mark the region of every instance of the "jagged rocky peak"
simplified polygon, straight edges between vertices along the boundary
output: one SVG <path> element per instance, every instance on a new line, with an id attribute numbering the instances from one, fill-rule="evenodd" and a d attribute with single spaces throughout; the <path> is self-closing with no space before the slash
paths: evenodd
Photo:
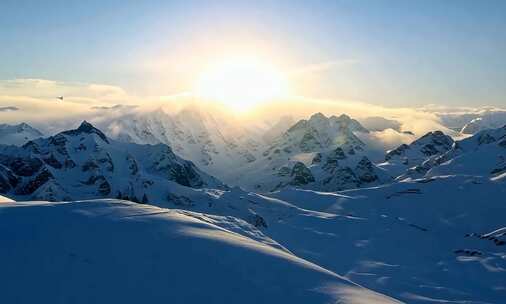
<path id="1" fill-rule="evenodd" d="M 327 121 L 328 119 L 323 113 L 319 112 L 312 114 L 311 116 L 309 120 L 309 121 L 313 122 L 322 121 Z"/>
<path id="2" fill-rule="evenodd" d="M 338 116 L 333 115 L 329 117 L 325 116 L 322 112 L 317 112 L 310 116 L 308 120 L 304 119 L 300 120 L 291 127 L 287 132 L 291 132 L 303 129 L 312 128 L 318 131 L 324 131 L 330 128 L 346 130 L 353 132 L 359 132 L 368 133 L 369 131 L 365 128 L 356 120 L 345 114 Z"/>
<path id="3" fill-rule="evenodd" d="M 356 120 L 345 114 L 342 114 L 338 117 L 334 116 L 334 115 L 329 118 L 330 121 L 335 123 L 339 125 L 342 128 L 346 128 L 350 130 L 351 131 L 356 132 L 369 133 L 369 130 L 364 127 L 361 123 Z"/>
<path id="4" fill-rule="evenodd" d="M 101 139 L 107 143 L 109 143 L 109 141 L 103 132 L 96 128 L 90 123 L 85 120 L 84 120 L 77 129 L 65 131 L 61 133 L 67 135 L 74 136 L 82 134 L 95 134 L 101 138 Z"/>
<path id="5" fill-rule="evenodd" d="M 431 131 L 409 144 L 403 144 L 387 153 L 384 160 L 388 161 L 400 157 L 405 164 L 410 164 L 413 160 L 417 160 L 424 157 L 429 157 L 443 154 L 451 149 L 455 141 L 449 136 L 440 131 Z"/>
<path id="6" fill-rule="evenodd" d="M 198 169 L 192 162 L 181 158 L 174 154 L 169 146 L 163 144 L 151 145 L 141 145 L 130 143 L 122 143 L 108 138 L 98 129 L 84 120 L 78 128 L 62 132 L 54 136 L 36 139 L 20 147 L 10 146 L 0 146 L 0 193 L 9 194 L 22 199 L 34 199 L 57 200 L 114 197 L 120 193 L 122 198 L 137 200 L 144 196 L 159 200 L 166 199 L 165 192 L 176 184 L 192 188 L 205 187 L 225 187 L 220 181 Z"/>
<path id="7" fill-rule="evenodd" d="M 455 141 L 451 148 L 443 154 L 428 158 L 421 164 L 410 169 L 397 179 L 402 179 L 408 177 L 412 178 L 448 175 L 465 175 L 469 176 L 473 175 L 497 177 L 506 172 L 506 152 L 504 148 L 506 147 L 506 125 L 505 127 L 494 129 L 488 129 L 480 131 L 474 135 L 458 141 Z"/>
<path id="8" fill-rule="evenodd" d="M 429 132 L 420 138 L 414 141 L 413 143 L 418 144 L 423 144 L 428 142 L 426 141 L 428 141 L 435 144 L 443 146 L 451 146 L 453 143 L 453 139 L 449 136 L 445 134 L 441 131 L 437 130 L 438 131 L 433 131 Z"/>

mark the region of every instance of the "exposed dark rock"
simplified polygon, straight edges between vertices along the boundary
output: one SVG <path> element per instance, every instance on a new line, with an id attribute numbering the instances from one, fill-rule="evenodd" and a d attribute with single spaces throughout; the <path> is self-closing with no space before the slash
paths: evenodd
<path id="1" fill-rule="evenodd" d="M 52 154 L 47 158 L 43 159 L 45 163 L 52 167 L 56 169 L 58 169 L 62 168 L 62 164 L 55 158 L 53 154 Z"/>
<path id="2" fill-rule="evenodd" d="M 250 216 L 247 220 L 249 223 L 258 228 L 267 228 L 267 224 L 264 218 L 257 214 L 253 214 L 255 215 Z"/>
<path id="3" fill-rule="evenodd" d="M 290 182 L 291 185 L 305 185 L 315 181 L 315 179 L 311 172 L 304 164 L 300 162 L 296 162 L 292 169 L 291 175 L 292 179 Z"/>
<path id="4" fill-rule="evenodd" d="M 20 189 L 17 190 L 16 194 L 21 195 L 26 195 L 31 194 L 36 191 L 39 187 L 43 185 L 50 180 L 54 178 L 52 174 L 47 170 L 43 170 L 33 179 L 31 180 L 25 185 Z"/>

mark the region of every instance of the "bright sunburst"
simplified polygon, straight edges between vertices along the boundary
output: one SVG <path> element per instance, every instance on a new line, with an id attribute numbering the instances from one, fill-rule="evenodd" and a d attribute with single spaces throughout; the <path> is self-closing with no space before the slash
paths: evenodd
<path id="1" fill-rule="evenodd" d="M 196 90 L 198 95 L 203 98 L 220 102 L 239 112 L 244 112 L 261 103 L 277 98 L 285 96 L 288 92 L 288 86 L 287 81 L 283 74 L 276 68 L 253 58 L 235 58 L 216 63 L 203 72 L 198 80 Z"/>

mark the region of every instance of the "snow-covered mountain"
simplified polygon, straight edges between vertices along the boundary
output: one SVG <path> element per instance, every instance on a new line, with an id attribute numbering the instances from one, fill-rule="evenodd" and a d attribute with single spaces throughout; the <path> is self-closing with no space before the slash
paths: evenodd
<path id="1" fill-rule="evenodd" d="M 291 127 L 279 137 L 263 152 L 261 157 L 241 170 L 236 179 L 237 183 L 249 189 L 266 192 L 289 186 L 332 191 L 358 187 L 366 185 L 375 185 L 388 181 L 389 177 L 369 160 L 366 154 L 366 146 L 353 132 L 368 132 L 359 122 L 345 115 L 327 117 L 320 113 L 312 115 L 309 120 L 300 120 Z"/>
<path id="2" fill-rule="evenodd" d="M 408 169 L 419 165 L 431 158 L 435 158 L 445 153 L 451 149 L 454 142 L 454 140 L 449 136 L 440 131 L 433 131 L 435 132 L 430 132 L 409 144 L 404 144 L 390 151 L 386 154 L 384 163 L 379 164 L 380 167 L 388 171 L 393 176 L 398 176 L 404 173 Z"/>
<path id="3" fill-rule="evenodd" d="M 157 144 L 162 143 L 170 146 L 178 156 L 192 161 L 200 168 L 206 172 L 226 181 L 227 170 L 232 167 L 237 167 L 255 161 L 259 149 L 260 141 L 254 133 L 234 122 L 232 118 L 228 118 L 196 107 L 189 106 L 175 113 L 167 113 L 162 108 L 151 111 L 134 111 L 110 120 L 103 120 L 97 123 L 98 127 L 104 131 L 108 136 L 119 141 L 124 142 L 143 144 Z"/>
<path id="4" fill-rule="evenodd" d="M 401 178 L 413 178 L 425 176 L 454 175 L 473 175 L 491 177 L 500 175 L 506 172 L 506 126 L 496 129 L 490 129 L 481 131 L 472 136 L 462 140 L 456 141 L 450 150 L 439 156 L 428 159 L 419 165 L 409 169 Z"/>
<path id="5" fill-rule="evenodd" d="M 488 111 L 473 119 L 468 123 L 461 129 L 461 133 L 466 134 L 475 134 L 481 130 L 498 128 L 506 124 L 506 111 Z"/>
<path id="6" fill-rule="evenodd" d="M 20 201 L 33 200 L 42 200 L 55 201 L 106 198 L 120 198 L 142 203 L 147 203 L 168 208 L 180 208 L 208 214 L 233 216 L 261 228 L 267 227 L 271 220 L 282 218 L 293 213 L 294 207 L 282 202 L 276 202 L 253 193 L 248 193 L 237 188 L 230 189 L 217 179 L 201 171 L 190 161 L 185 160 L 174 154 L 170 147 L 163 144 L 147 145 L 119 142 L 109 138 L 91 124 L 84 122 L 76 129 L 62 132 L 54 136 L 31 141 L 21 147 L 0 145 L 0 194 Z"/>
<path id="7" fill-rule="evenodd" d="M 220 226 L 235 226 L 237 222 L 228 217 L 213 217 L 185 211 L 165 209 L 118 200 L 97 200 L 89 201 L 57 203 L 35 202 L 0 204 L 0 267 L 1 303 L 246 303 L 347 303 L 352 304 L 379 303 L 383 304 L 400 302 L 362 287 L 324 268 L 300 258 L 284 249 L 274 247 L 264 241 L 269 239 L 256 230 L 256 238 L 245 236 Z"/>
<path id="8" fill-rule="evenodd" d="M 10 146 L 0 146 L 0 193 L 12 195 L 17 198 L 49 200 L 53 201 L 102 197 L 126 197 L 130 199 L 147 202 L 153 199 L 166 201 L 169 189 L 180 185 L 188 187 L 224 187 L 221 182 L 201 171 L 190 161 L 184 160 L 174 154 L 169 146 L 161 144 L 155 145 L 142 145 L 122 143 L 107 138 L 101 131 L 84 121 L 77 129 L 62 132 L 52 137 L 33 140 L 20 147 Z"/>
<path id="9" fill-rule="evenodd" d="M 88 123 L 48 138 L 32 140 L 21 147 L 0 145 L 0 194 L 19 200 L 66 200 L 72 202 L 60 203 L 35 202 L 15 203 L 0 197 L 0 247 L 10 250 L 0 250 L 0 283 L 8 291 L 0 293 L 0 302 L 32 302 L 35 298 L 50 301 L 56 296 L 66 302 L 76 294 L 83 294 L 82 302 L 94 302 L 93 294 L 123 302 L 168 299 L 173 302 L 210 302 L 377 303 L 396 303 L 391 297 L 410 303 L 501 303 L 506 296 L 504 283 L 506 244 L 504 223 L 506 186 L 506 127 L 483 131 L 456 142 L 441 132 L 435 131 L 389 152 L 385 163 L 377 166 L 368 159 L 368 146 L 356 135 L 365 131 L 359 123 L 344 115 L 339 117 L 315 114 L 311 118 L 297 122 L 275 139 L 269 147 L 258 151 L 255 160 L 236 167 L 232 161 L 227 168 L 237 181 L 267 193 L 261 194 L 228 187 L 179 156 L 168 146 L 160 143 L 143 145 L 111 139 Z M 137 121 L 128 126 L 142 126 L 137 132 L 117 132 L 155 138 L 163 131 L 146 133 L 139 130 L 149 130 Z M 74 202 L 70 200 L 107 197 L 134 200 L 145 204 L 136 204 L 116 199 Z M 147 124 L 154 130 L 166 118 L 160 113 L 160 118 Z M 30 286 L 32 293 L 20 294 L 18 286 Z M 390 178 L 394 171 L 405 172 L 395 180 Z M 191 131 L 192 139 L 204 140 Z"/>
<path id="10" fill-rule="evenodd" d="M 435 113 L 439 118 L 442 124 L 450 129 L 458 131 L 463 134 L 474 134 L 482 130 L 498 128 L 506 124 L 506 109 L 483 107 L 485 108 L 471 109 L 457 109 L 453 111 L 439 113 Z"/>
<path id="11" fill-rule="evenodd" d="M 25 123 L 19 123 L 21 124 L 14 125 L 4 124 L 0 124 L 0 144 L 15 145 L 19 146 L 24 144 L 29 141 L 43 136 L 43 134 L 38 130 Z"/>

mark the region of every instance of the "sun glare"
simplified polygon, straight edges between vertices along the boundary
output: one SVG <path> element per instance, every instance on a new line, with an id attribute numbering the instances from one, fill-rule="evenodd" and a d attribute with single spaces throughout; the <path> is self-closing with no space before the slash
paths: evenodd
<path id="1" fill-rule="evenodd" d="M 223 61 L 213 65 L 203 72 L 198 80 L 196 90 L 197 95 L 205 99 L 222 103 L 238 112 L 244 112 L 259 104 L 284 96 L 288 93 L 288 88 L 287 81 L 283 74 L 276 68 L 252 58 L 236 58 Z"/>

